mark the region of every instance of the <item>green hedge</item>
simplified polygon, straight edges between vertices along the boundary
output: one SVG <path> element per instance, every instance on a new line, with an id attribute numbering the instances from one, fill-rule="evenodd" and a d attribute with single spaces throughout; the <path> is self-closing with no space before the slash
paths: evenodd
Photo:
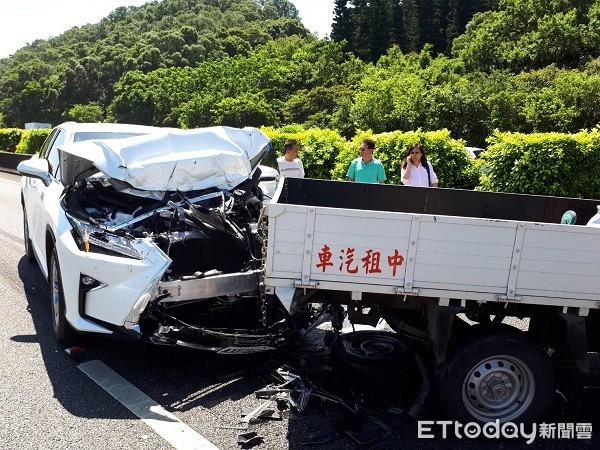
<path id="1" fill-rule="evenodd" d="M 598 129 L 573 134 L 559 133 L 542 133 L 530 134 L 497 132 L 488 138 L 489 146 L 481 158 L 481 163 L 484 167 L 478 189 L 496 191 L 543 195 L 589 198 L 600 198 L 600 179 L 597 175 L 600 164 L 600 133 Z"/>
<path id="2" fill-rule="evenodd" d="M 333 171 L 338 155 L 347 149 L 349 144 L 336 130 L 312 128 L 306 129 L 296 124 L 278 129 L 267 127 L 261 129 L 272 141 L 274 152 L 263 160 L 263 164 L 277 168 L 276 158 L 284 154 L 284 143 L 289 140 L 297 140 L 299 148 L 299 157 L 302 161 L 307 178 L 331 179 Z"/>
<path id="3" fill-rule="evenodd" d="M 37 153 L 40 149 L 44 141 L 51 131 L 51 129 L 32 129 L 30 130 L 22 130 L 21 139 L 16 148 L 16 153 L 33 154 Z"/>
<path id="4" fill-rule="evenodd" d="M 478 182 L 478 173 L 473 167 L 473 162 L 464 148 L 464 142 L 452 138 L 448 130 L 428 132 L 417 131 L 413 132 L 393 132 L 374 134 L 369 131 L 360 133 L 348 142 L 335 130 L 314 128 L 306 129 L 298 125 L 292 125 L 277 129 L 268 126 L 261 129 L 271 139 L 275 152 L 263 160 L 263 164 L 276 167 L 275 159 L 283 154 L 284 143 L 292 138 L 298 142 L 300 150 L 300 157 L 305 168 L 306 176 L 310 178 L 344 180 L 350 161 L 359 156 L 358 149 L 363 138 L 372 138 L 376 144 L 375 156 L 384 164 L 389 183 L 400 184 L 400 164 L 409 145 L 417 141 L 422 143 L 443 187 L 473 189 Z"/>
<path id="5" fill-rule="evenodd" d="M 470 158 L 464 147 L 464 142 L 452 138 L 448 130 L 375 133 L 370 131 L 360 132 L 349 141 L 344 138 L 335 130 L 314 128 L 306 129 L 298 125 L 291 125 L 277 129 L 268 126 L 261 129 L 272 139 L 274 150 L 262 163 L 276 168 L 276 157 L 282 155 L 284 143 L 291 138 L 299 142 L 300 152 L 307 176 L 311 178 L 344 180 L 350 162 L 359 155 L 358 150 L 361 140 L 368 137 L 376 141 L 375 156 L 383 162 L 389 183 L 400 184 L 400 164 L 409 145 L 415 142 L 421 142 L 439 178 L 441 187 L 486 190 L 492 191 L 586 198 L 600 198 L 600 178 L 596 176 L 600 161 L 600 128 L 574 134 L 556 133 L 542 133 L 528 134 L 504 132 L 496 132 L 487 139 L 489 146 L 479 159 Z M 0 149 L 16 149 L 16 153 L 36 154 L 51 130 L 47 129 L 22 130 L 18 129 L 0 129 Z"/>
<path id="6" fill-rule="evenodd" d="M 16 128 L 6 128 L 4 129 L 0 129 L 0 151 L 5 151 L 14 152 L 21 139 L 22 134 L 23 130 Z"/>
<path id="7" fill-rule="evenodd" d="M 332 174 L 334 179 L 344 180 L 351 161 L 359 156 L 358 149 L 363 138 L 372 138 L 375 142 L 375 149 L 374 156 L 382 161 L 386 171 L 388 183 L 400 184 L 400 164 L 404 157 L 406 151 L 411 144 L 419 142 L 423 145 L 427 158 L 431 162 L 438 177 L 441 187 L 473 189 L 478 181 L 477 177 L 471 167 L 473 160 L 469 158 L 464 142 L 452 138 L 448 130 L 425 132 L 418 130 L 409 132 L 402 132 L 398 131 L 375 134 L 369 131 L 360 133 L 353 138 L 350 146 L 344 151 L 340 153 Z"/>

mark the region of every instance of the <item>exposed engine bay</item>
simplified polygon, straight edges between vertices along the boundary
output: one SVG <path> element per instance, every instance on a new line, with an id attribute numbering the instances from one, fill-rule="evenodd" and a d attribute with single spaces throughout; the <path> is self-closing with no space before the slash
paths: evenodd
<path id="1" fill-rule="evenodd" d="M 133 241 L 142 241 L 158 247 L 171 261 L 139 318 L 139 327 L 142 337 L 156 343 L 241 353 L 274 349 L 294 341 L 296 328 L 288 313 L 278 300 L 261 292 L 264 241 L 266 237 L 263 194 L 259 187 L 260 167 L 251 177 L 231 190 L 206 189 L 201 191 L 167 192 L 159 200 L 156 196 L 134 195 L 131 189 L 123 189 L 120 181 L 97 175 L 78 181 L 63 196 L 63 207 L 73 222 L 92 224 L 73 231 L 74 239 L 81 250 L 118 256 L 142 257 L 129 245 Z"/>

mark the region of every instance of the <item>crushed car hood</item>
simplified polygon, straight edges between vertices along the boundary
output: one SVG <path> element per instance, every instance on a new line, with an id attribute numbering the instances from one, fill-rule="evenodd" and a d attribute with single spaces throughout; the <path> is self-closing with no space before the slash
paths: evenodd
<path id="1" fill-rule="evenodd" d="M 249 127 L 242 129 L 220 126 L 191 130 L 163 129 L 151 134 L 124 139 L 85 141 L 59 147 L 61 181 L 65 186 L 69 186 L 80 180 L 100 171 L 106 176 L 126 183 L 135 189 L 146 191 L 191 191 L 209 188 L 232 189 L 248 178 L 265 154 L 272 147 L 269 138 L 257 128 Z"/>

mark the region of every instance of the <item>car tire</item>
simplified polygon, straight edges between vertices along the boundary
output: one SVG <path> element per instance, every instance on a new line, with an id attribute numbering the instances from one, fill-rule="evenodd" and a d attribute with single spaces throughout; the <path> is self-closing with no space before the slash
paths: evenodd
<path id="1" fill-rule="evenodd" d="M 462 423 L 473 422 L 485 423 L 497 420 L 504 422 L 531 423 L 538 419 L 546 413 L 550 406 L 554 392 L 554 375 L 547 352 L 521 333 L 498 332 L 473 336 L 465 341 L 456 352 L 436 369 L 436 382 L 440 401 L 446 413 Z"/>
<path id="2" fill-rule="evenodd" d="M 26 211 L 23 207 L 23 231 L 24 239 L 25 255 L 29 261 L 34 261 L 35 257 L 32 245 L 32 242 L 29 236 L 29 229 Z"/>
<path id="3" fill-rule="evenodd" d="M 341 334 L 334 342 L 331 348 L 331 358 L 333 367 L 351 387 L 364 391 L 372 391 L 384 397 L 390 395 L 389 401 L 398 396 L 406 400 L 412 398 L 420 381 L 420 377 L 412 346 L 397 334 L 392 332 L 375 330 L 366 330 Z"/>
<path id="4" fill-rule="evenodd" d="M 64 345 L 69 345 L 73 343 L 76 333 L 66 319 L 66 310 L 64 298 L 62 281 L 58 259 L 56 250 L 54 250 L 50 259 L 49 274 L 50 302 L 52 317 L 53 328 L 58 341 Z"/>

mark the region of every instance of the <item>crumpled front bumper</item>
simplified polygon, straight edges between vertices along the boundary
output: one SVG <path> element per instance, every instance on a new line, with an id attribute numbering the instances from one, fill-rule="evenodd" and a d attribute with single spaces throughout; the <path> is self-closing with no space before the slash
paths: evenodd
<path id="1" fill-rule="evenodd" d="M 156 296 L 159 281 L 171 263 L 171 259 L 149 239 L 136 239 L 133 245 L 143 256 L 142 260 L 82 251 L 77 246 L 69 229 L 57 238 L 56 247 L 62 280 L 67 320 L 77 331 L 94 333 L 111 334 L 111 328 L 118 327 L 134 329 L 148 302 Z M 86 285 L 82 282 L 82 277 L 90 277 L 97 282 Z"/>

